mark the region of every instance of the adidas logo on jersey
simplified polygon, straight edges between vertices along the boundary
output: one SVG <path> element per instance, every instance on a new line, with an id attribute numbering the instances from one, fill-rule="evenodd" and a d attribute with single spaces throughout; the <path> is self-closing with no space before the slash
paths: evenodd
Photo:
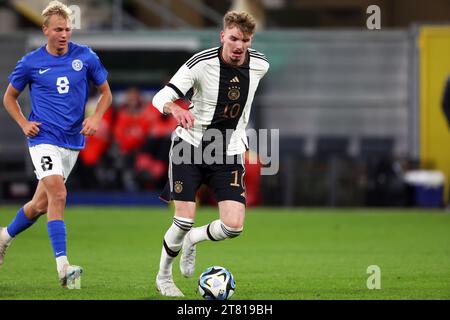
<path id="1" fill-rule="evenodd" d="M 231 80 L 230 81 L 230 82 L 235 83 L 239 83 L 240 82 L 238 77 L 236 76 Z"/>

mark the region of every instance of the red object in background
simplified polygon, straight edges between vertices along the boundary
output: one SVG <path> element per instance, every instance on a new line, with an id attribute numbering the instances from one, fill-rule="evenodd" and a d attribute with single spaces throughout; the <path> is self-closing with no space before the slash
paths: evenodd
<path id="1" fill-rule="evenodd" d="M 188 99 L 184 98 L 181 98 L 173 102 L 175 103 L 179 106 L 187 110 L 189 107 L 191 103 Z"/>
<path id="2" fill-rule="evenodd" d="M 100 159 L 109 147 L 111 142 L 111 136 L 113 121 L 113 117 L 114 113 L 113 108 L 109 108 L 105 113 L 99 125 L 99 127 L 95 135 L 86 138 L 86 145 L 84 149 L 80 151 L 80 158 L 83 163 L 88 166 L 92 166 L 98 163 Z"/>
<path id="3" fill-rule="evenodd" d="M 246 200 L 247 206 L 257 206 L 261 204 L 261 166 L 262 166 L 256 153 L 252 151 L 247 151 L 245 154 L 245 170 L 244 181 L 246 189 Z M 250 163 L 250 153 L 254 157 L 254 161 L 252 158 L 252 163 Z"/>
<path id="4" fill-rule="evenodd" d="M 148 137 L 156 138 L 169 136 L 177 126 L 177 121 L 171 116 L 165 116 L 161 113 L 150 103 L 140 112 L 129 113 L 125 108 L 121 107 L 119 110 L 114 127 L 114 137 L 119 146 L 119 150 L 124 154 L 126 154 L 141 147 L 145 142 Z M 189 102 L 180 99 L 174 102 L 182 107 L 187 109 Z"/>
<path id="5" fill-rule="evenodd" d="M 151 154 L 145 153 L 140 153 L 136 155 L 135 168 L 138 172 L 146 172 L 155 179 L 159 179 L 163 176 L 167 174 L 167 166 L 166 162 L 159 160 L 153 158 Z"/>
<path id="6" fill-rule="evenodd" d="M 141 147 L 144 143 L 151 125 L 152 111 L 149 105 L 139 112 L 130 112 L 125 108 L 121 107 L 118 112 L 114 126 L 114 138 L 119 147 L 120 153 L 126 154 Z"/>
<path id="7" fill-rule="evenodd" d="M 173 116 L 169 115 L 166 116 L 161 113 L 150 103 L 148 107 L 150 111 L 147 115 L 152 124 L 149 130 L 149 136 L 156 138 L 164 137 L 169 136 L 175 129 L 177 125 L 177 122 Z M 178 99 L 175 103 L 180 104 Z"/>

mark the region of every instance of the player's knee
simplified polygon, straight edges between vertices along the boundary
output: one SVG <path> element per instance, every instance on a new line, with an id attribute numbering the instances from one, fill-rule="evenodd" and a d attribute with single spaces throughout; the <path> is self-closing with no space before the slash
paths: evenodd
<path id="1" fill-rule="evenodd" d="M 178 217 L 189 219 L 194 219 L 195 217 L 195 203 L 193 203 L 182 201 L 176 201 L 175 204 L 175 216 Z"/>
<path id="2" fill-rule="evenodd" d="M 225 227 L 230 229 L 233 230 L 243 230 L 244 220 L 241 215 L 228 215 L 226 216 L 222 216 L 220 220 L 221 220 L 221 222 Z"/>
<path id="3" fill-rule="evenodd" d="M 65 205 L 67 194 L 66 190 L 62 189 L 64 190 L 59 190 L 55 192 L 51 195 L 49 195 L 49 197 L 53 203 L 64 203 Z"/>

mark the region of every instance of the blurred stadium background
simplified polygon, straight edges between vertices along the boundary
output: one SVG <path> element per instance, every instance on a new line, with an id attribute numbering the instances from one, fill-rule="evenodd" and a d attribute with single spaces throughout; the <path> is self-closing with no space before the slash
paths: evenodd
<path id="1" fill-rule="evenodd" d="M 219 44 L 222 15 L 231 8 L 248 10 L 257 17 L 259 27 L 253 43 L 254 48 L 265 53 L 271 62 L 271 69 L 259 88 L 252 110 L 252 128 L 280 129 L 279 145 L 281 170 L 275 176 L 258 176 L 258 167 L 247 170 L 251 206 L 404 207 L 427 207 L 444 208 L 448 203 L 450 168 L 450 133 L 441 104 L 445 81 L 450 73 L 450 2 L 445 0 L 341 0 L 236 0 L 232 1 L 200 0 L 76 0 L 64 3 L 80 7 L 80 29 L 74 31 L 72 40 L 91 46 L 99 55 L 108 71 L 114 98 L 111 112 L 106 115 L 101 132 L 88 143 L 88 150 L 81 157 L 68 182 L 69 204 L 139 204 L 162 205 L 157 196 L 165 180 L 167 136 L 173 125 L 152 111 L 151 97 L 193 53 Z M 19 58 L 45 41 L 40 29 L 40 14 L 48 0 L 8 0 L 0 2 L 0 91 L 4 92 L 8 83 L 7 77 Z M 31 197 L 36 183 L 25 140 L 18 127 L 2 107 L 0 113 L 0 204 L 22 203 Z M 367 7 L 374 4 L 381 8 L 381 30 L 367 30 Z M 26 114 L 31 107 L 25 91 L 19 99 Z M 412 182 L 405 177 L 418 170 L 424 174 Z M 198 200 L 207 204 L 213 202 L 205 192 Z"/>

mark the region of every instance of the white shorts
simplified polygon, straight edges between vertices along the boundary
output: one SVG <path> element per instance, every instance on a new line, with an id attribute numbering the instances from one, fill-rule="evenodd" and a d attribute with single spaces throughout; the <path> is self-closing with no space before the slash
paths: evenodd
<path id="1" fill-rule="evenodd" d="M 37 179 L 40 180 L 48 176 L 55 175 L 61 175 L 66 182 L 77 160 L 79 150 L 73 150 L 48 144 L 40 144 L 29 148 L 30 155 L 34 166 Z"/>

